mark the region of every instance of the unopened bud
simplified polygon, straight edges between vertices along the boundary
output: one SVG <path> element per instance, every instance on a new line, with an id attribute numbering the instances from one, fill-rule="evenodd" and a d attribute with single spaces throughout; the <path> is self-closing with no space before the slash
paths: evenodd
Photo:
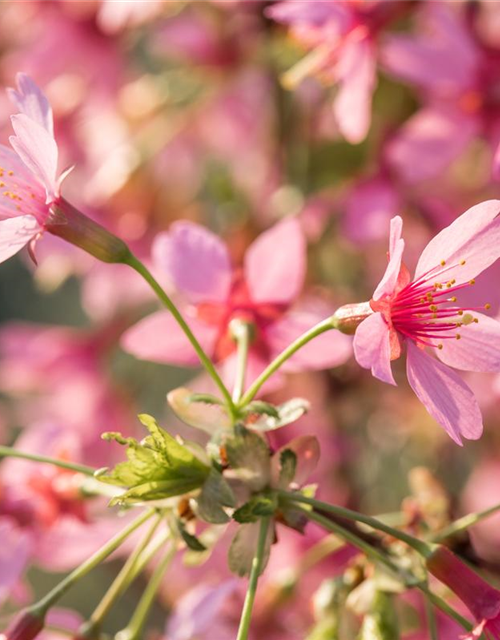
<path id="1" fill-rule="evenodd" d="M 371 307 L 369 302 L 365 302 L 359 303 L 348 304 L 341 307 L 334 313 L 331 319 L 333 327 L 343 333 L 351 335 L 354 334 L 358 326 L 369 316 L 373 314 L 373 310 Z"/>
<path id="2" fill-rule="evenodd" d="M 478 620 L 488 619 L 500 614 L 500 592 L 487 582 L 447 548 L 439 544 L 434 551 L 427 559 L 426 563 L 428 571 L 435 577 L 450 588 L 464 603 Z"/>
<path id="3" fill-rule="evenodd" d="M 6 631 L 0 635 L 0 640 L 32 640 L 37 637 L 44 627 L 44 615 L 36 614 L 28 610 L 20 613 L 14 618 Z"/>
<path id="4" fill-rule="evenodd" d="M 49 217 L 45 224 L 45 229 L 50 233 L 82 249 L 103 262 L 112 263 L 124 263 L 131 255 L 129 248 L 123 241 L 83 214 L 64 199 L 60 199 L 52 205 Z"/>

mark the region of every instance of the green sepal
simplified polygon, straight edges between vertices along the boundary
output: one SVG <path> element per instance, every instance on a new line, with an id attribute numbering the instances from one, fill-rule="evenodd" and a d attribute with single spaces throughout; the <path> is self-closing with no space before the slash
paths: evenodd
<path id="1" fill-rule="evenodd" d="M 300 398 L 293 398 L 277 406 L 270 405 L 263 403 L 256 406 L 262 406 L 260 411 L 244 411 L 250 415 L 253 413 L 261 414 L 259 418 L 247 423 L 249 427 L 257 431 L 268 431 L 275 430 L 294 422 L 310 409 L 310 404 L 307 400 Z M 271 407 L 275 411 L 268 410 L 263 410 L 265 406 Z M 249 404 L 247 409 L 255 405 L 255 402 Z"/>
<path id="2" fill-rule="evenodd" d="M 250 431 L 241 425 L 236 425 L 235 430 L 235 435 L 227 439 L 224 443 L 228 462 L 231 469 L 235 476 L 247 484 L 248 488 L 252 491 L 260 491 L 270 483 L 270 451 L 268 445 L 262 437 Z"/>
<path id="3" fill-rule="evenodd" d="M 201 519 L 212 524 L 224 524 L 230 521 L 230 517 L 224 511 L 223 507 L 234 507 L 236 503 L 233 492 L 229 485 L 220 472 L 214 468 L 212 468 L 206 480 L 196 501 L 198 506 L 198 514 Z"/>
<path id="4" fill-rule="evenodd" d="M 278 502 L 275 494 L 269 494 L 267 495 L 258 495 L 253 497 L 246 503 L 236 510 L 233 514 L 233 519 L 241 524 L 246 523 L 256 522 L 262 517 L 268 517 L 274 515 Z"/>

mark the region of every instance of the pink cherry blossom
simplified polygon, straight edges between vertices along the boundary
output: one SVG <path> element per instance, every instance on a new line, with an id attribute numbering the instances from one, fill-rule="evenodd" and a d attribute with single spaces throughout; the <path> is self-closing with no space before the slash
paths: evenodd
<path id="1" fill-rule="evenodd" d="M 401 237 L 402 219 L 396 216 L 391 223 L 389 261 L 386 271 L 374 294 L 370 304 L 374 312 L 363 321 L 357 329 L 354 341 L 355 357 L 361 366 L 371 370 L 374 376 L 390 384 L 395 384 L 390 362 L 400 357 L 405 346 L 407 353 L 407 376 L 412 389 L 431 415 L 440 423 L 455 442 L 462 444 L 461 438 L 478 439 L 482 432 L 482 419 L 478 404 L 471 390 L 451 367 L 467 371 L 500 371 L 500 323 L 478 312 L 478 308 L 462 307 L 457 299 L 457 294 L 474 284 L 474 277 L 494 263 L 499 256 L 500 226 L 500 200 L 491 200 L 472 207 L 430 241 L 421 254 L 412 280 L 402 259 L 405 243 Z M 433 349 L 439 360 L 426 353 L 426 348 Z"/>
<path id="2" fill-rule="evenodd" d="M 413 183 L 436 176 L 450 165 L 477 136 L 485 138 L 494 152 L 500 140 L 500 103 L 498 99 L 500 80 L 498 69 L 498 53 L 483 43 L 472 30 L 463 12 L 464 6 L 436 2 L 423 4 L 419 23 L 420 31 L 415 35 L 389 35 L 381 48 L 382 63 L 392 74 L 416 86 L 421 92 L 423 107 L 403 125 L 388 145 L 386 152 L 387 159 L 405 181 Z M 493 166 L 494 178 L 497 172 L 497 160 Z"/>
<path id="3" fill-rule="evenodd" d="M 236 347 L 229 330 L 231 319 L 238 318 L 251 322 L 255 333 L 249 357 L 249 376 L 255 375 L 292 340 L 327 316 L 330 311 L 316 300 L 295 304 L 303 287 L 306 265 L 306 246 L 299 220 L 289 219 L 279 223 L 260 236 L 248 249 L 242 270 L 232 267 L 228 249 L 218 237 L 199 225 L 182 221 L 174 223 L 169 232 L 160 234 L 154 243 L 153 256 L 157 267 L 167 273 L 179 293 L 177 302 L 202 346 L 216 362 L 223 362 L 227 378 L 234 367 Z M 197 365 L 197 355 L 169 312 L 160 311 L 144 319 L 124 335 L 123 347 L 140 358 L 186 366 Z M 298 352 L 287 364 L 288 370 L 327 368 L 344 362 L 350 354 L 350 340 L 331 331 L 323 335 Z"/>
<path id="4" fill-rule="evenodd" d="M 333 108 L 338 127 L 344 137 L 352 144 L 361 142 L 367 135 L 371 121 L 371 107 L 372 95 L 376 87 L 377 37 L 382 28 L 402 10 L 406 10 L 405 3 L 392 3 L 376 2 L 362 3 L 345 0 L 327 0 L 304 2 L 289 0 L 277 3 L 266 10 L 266 14 L 274 20 L 289 25 L 293 36 L 312 51 L 284 76 L 284 83 L 289 86 L 294 86 L 309 74 L 318 75 L 329 84 L 338 84 L 338 91 L 335 98 Z"/>
<path id="5" fill-rule="evenodd" d="M 60 195 L 60 185 L 66 174 L 57 175 L 58 150 L 53 133 L 53 120 L 51 107 L 46 97 L 29 77 L 20 73 L 17 77 L 17 90 L 11 89 L 8 94 L 20 112 L 11 118 L 15 136 L 11 136 L 10 141 L 14 151 L 0 144 L 0 185 L 2 196 L 0 200 L 0 262 L 5 261 L 43 233 L 45 225 L 50 214 L 50 205 L 57 201 Z"/>

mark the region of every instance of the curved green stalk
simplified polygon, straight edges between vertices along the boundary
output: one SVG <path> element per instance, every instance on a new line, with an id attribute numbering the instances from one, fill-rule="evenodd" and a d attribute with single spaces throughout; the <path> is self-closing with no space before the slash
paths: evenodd
<path id="1" fill-rule="evenodd" d="M 5 457 L 12 457 L 37 462 L 49 464 L 65 469 L 90 476 L 93 476 L 96 470 L 90 467 L 83 465 L 36 454 L 30 453 L 13 448 L 4 446 L 0 446 L 0 458 Z"/>
<path id="2" fill-rule="evenodd" d="M 327 331 L 335 328 L 330 317 L 314 326 L 293 342 L 278 355 L 255 380 L 239 402 L 238 407 L 242 408 L 251 402 L 262 386 L 288 359 L 309 342 L 316 337 Z"/>
<path id="3" fill-rule="evenodd" d="M 217 386 L 224 397 L 228 407 L 233 414 L 234 406 L 231 395 L 227 389 L 211 361 L 194 335 L 189 326 L 173 302 L 143 263 L 132 255 L 124 262 L 129 266 L 139 273 L 150 286 L 164 306 L 168 309 L 185 334 L 199 358 L 202 364 Z"/>
<path id="4" fill-rule="evenodd" d="M 110 556 L 131 534 L 157 512 L 153 509 L 144 512 L 110 540 L 100 549 L 67 576 L 38 602 L 27 609 L 37 615 L 44 615 L 66 592 L 71 586 Z"/>
<path id="5" fill-rule="evenodd" d="M 431 537 L 432 542 L 439 542 L 445 540 L 445 539 L 465 530 L 486 518 L 500 511 L 500 503 L 482 511 L 469 514 L 458 519 Z"/>
<path id="6" fill-rule="evenodd" d="M 407 544 L 426 559 L 432 552 L 434 546 L 407 534 L 384 523 L 377 519 L 340 506 L 334 505 L 313 499 L 298 493 L 294 493 L 283 491 L 278 492 L 284 499 L 309 505 L 318 510 L 331 513 L 336 515 L 356 522 L 365 524 L 373 529 L 383 532 Z"/>
<path id="7" fill-rule="evenodd" d="M 129 584 L 129 577 L 134 571 L 140 557 L 152 538 L 162 519 L 162 514 L 158 514 L 158 516 L 144 538 L 139 542 L 134 550 L 123 565 L 120 571 L 92 614 L 87 623 L 83 624 L 78 634 L 81 637 L 93 637 L 99 629 L 104 619 L 108 614 L 114 604 L 124 592 Z"/>

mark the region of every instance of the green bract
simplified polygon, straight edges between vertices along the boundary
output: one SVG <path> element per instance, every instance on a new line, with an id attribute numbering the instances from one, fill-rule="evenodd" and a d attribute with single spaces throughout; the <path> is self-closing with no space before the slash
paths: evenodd
<path id="1" fill-rule="evenodd" d="M 159 500 L 184 494 L 201 487 L 209 475 L 210 468 L 168 433 L 159 427 L 154 418 L 145 414 L 141 414 L 138 418 L 151 434 L 140 442 L 132 438 L 124 438 L 118 433 L 105 433 L 102 437 L 107 440 L 114 440 L 120 444 L 127 446 L 127 461 L 118 464 L 110 471 L 105 469 L 97 474 L 99 481 L 127 488 L 125 492 L 112 500 L 111 504 L 131 504 L 144 501 Z"/>

